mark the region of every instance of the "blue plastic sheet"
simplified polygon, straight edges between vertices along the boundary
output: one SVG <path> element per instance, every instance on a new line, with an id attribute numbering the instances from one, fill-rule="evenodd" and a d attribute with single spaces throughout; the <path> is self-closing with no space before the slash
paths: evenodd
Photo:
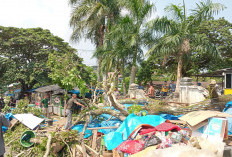
<path id="1" fill-rule="evenodd" d="M 122 123 L 120 120 L 111 120 L 109 121 L 105 121 L 101 122 L 101 127 L 110 127 L 114 126 L 119 125 Z M 118 129 L 101 129 L 97 131 L 100 132 L 104 134 L 108 134 L 108 133 L 116 131 Z"/>
<path id="2" fill-rule="evenodd" d="M 228 109 L 232 107 L 232 101 L 229 101 L 225 106 L 224 110 L 222 111 L 224 112 Z"/>
<path id="3" fill-rule="evenodd" d="M 114 132 L 112 132 L 108 134 L 104 137 L 105 144 L 108 150 L 111 150 L 115 148 L 123 142 L 121 141 L 125 141 L 134 130 L 136 127 L 142 124 L 148 124 L 155 127 L 156 126 L 166 121 L 165 120 L 165 119 L 160 116 L 156 115 L 139 116 L 133 115 L 135 114 L 130 114 L 123 122 L 119 128 Z"/>
<path id="4" fill-rule="evenodd" d="M 161 114 L 158 116 L 160 116 L 165 119 L 170 120 L 177 120 L 182 116 L 184 115 L 173 116 L 175 115 L 165 114 Z"/>
<path id="5" fill-rule="evenodd" d="M 223 111 L 224 112 L 229 114 L 232 115 L 232 101 L 228 102 L 225 106 L 226 106 Z M 227 117 L 229 118 L 227 118 L 228 122 L 228 135 L 231 135 L 232 133 L 232 118 Z"/>
<path id="6" fill-rule="evenodd" d="M 79 124 L 77 125 L 72 127 L 72 130 L 76 130 L 80 133 L 83 131 L 84 125 L 85 124 Z M 93 131 L 89 130 L 86 129 L 85 133 L 84 138 L 88 138 L 88 137 L 92 136 L 92 132 Z"/>
<path id="7" fill-rule="evenodd" d="M 7 113 L 5 116 L 9 121 L 13 119 L 14 117 L 12 113 Z"/>

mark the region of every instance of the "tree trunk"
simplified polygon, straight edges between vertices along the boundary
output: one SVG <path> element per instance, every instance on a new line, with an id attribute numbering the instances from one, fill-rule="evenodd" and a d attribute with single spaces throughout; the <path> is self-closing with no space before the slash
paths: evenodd
<path id="1" fill-rule="evenodd" d="M 98 63 L 97 74 L 97 78 L 98 82 L 101 82 L 102 78 L 101 80 L 101 64 L 102 58 L 100 58 L 102 57 L 98 58 Z"/>
<path id="2" fill-rule="evenodd" d="M 180 79 L 181 81 L 182 75 L 182 71 L 183 59 L 183 55 L 182 55 L 178 58 L 178 62 L 177 75 L 176 89 L 175 92 L 178 93 L 179 93 Z"/>
<path id="3" fill-rule="evenodd" d="M 99 42 L 98 47 L 99 47 L 103 46 L 104 40 L 104 34 L 105 26 L 103 25 L 101 25 L 99 31 Z M 101 82 L 102 81 L 101 74 L 101 67 L 102 57 L 99 57 L 98 60 L 98 66 L 97 73 L 98 81 Z"/>
<path id="4" fill-rule="evenodd" d="M 177 75 L 176 89 L 176 93 L 179 93 L 180 79 L 181 81 L 182 75 L 183 60 L 183 56 L 189 52 L 190 50 L 190 43 L 188 38 L 184 38 L 184 39 L 181 45 L 180 49 L 180 53 L 178 58 L 178 62 Z"/>
<path id="5" fill-rule="evenodd" d="M 21 92 L 19 94 L 18 98 L 19 100 L 24 98 L 25 96 L 25 91 L 29 90 L 28 89 L 27 83 L 26 85 L 24 81 L 20 81 L 21 85 Z"/>
<path id="6" fill-rule="evenodd" d="M 130 85 L 134 83 L 135 83 L 136 70 L 136 66 L 134 65 L 133 64 L 131 71 L 130 84 Z"/>
<path id="7" fill-rule="evenodd" d="M 122 85 L 123 91 L 123 95 L 126 95 L 126 84 L 125 77 L 124 64 L 124 59 L 123 59 L 121 68 L 122 80 L 123 78 Z"/>
<path id="8" fill-rule="evenodd" d="M 137 56 L 138 46 L 136 46 L 133 58 L 132 68 L 131 71 L 130 84 L 129 85 L 131 85 L 133 83 L 135 83 L 136 69 L 136 64 Z"/>

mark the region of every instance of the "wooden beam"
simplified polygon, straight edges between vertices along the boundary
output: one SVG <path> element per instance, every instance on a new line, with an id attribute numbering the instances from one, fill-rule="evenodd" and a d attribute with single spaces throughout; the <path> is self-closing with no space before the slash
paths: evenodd
<path id="1" fill-rule="evenodd" d="M 96 149 L 97 135 L 98 130 L 93 130 L 93 135 L 92 148 L 94 151 Z"/>
<path id="2" fill-rule="evenodd" d="M 92 149 L 92 148 L 85 144 L 85 147 L 91 151 L 97 156 L 100 154 L 96 151 Z"/>
<path id="3" fill-rule="evenodd" d="M 181 124 L 185 124 L 183 125 L 188 124 L 184 121 L 178 120 L 168 120 L 172 123 Z"/>
<path id="4" fill-rule="evenodd" d="M 76 146 L 77 150 L 79 150 L 82 154 L 83 152 L 82 147 L 79 145 Z M 87 157 L 91 157 L 88 155 L 87 153 Z"/>
<path id="5" fill-rule="evenodd" d="M 111 127 L 101 127 L 91 128 L 87 128 L 87 130 L 93 130 L 106 129 L 115 129 L 119 127 L 120 126 L 115 126 Z"/>

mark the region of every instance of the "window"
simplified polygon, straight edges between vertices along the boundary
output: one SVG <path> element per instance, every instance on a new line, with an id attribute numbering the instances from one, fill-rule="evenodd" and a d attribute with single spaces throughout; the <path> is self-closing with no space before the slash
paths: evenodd
<path id="1" fill-rule="evenodd" d="M 231 74 L 226 74 L 226 83 L 225 88 L 231 88 Z"/>

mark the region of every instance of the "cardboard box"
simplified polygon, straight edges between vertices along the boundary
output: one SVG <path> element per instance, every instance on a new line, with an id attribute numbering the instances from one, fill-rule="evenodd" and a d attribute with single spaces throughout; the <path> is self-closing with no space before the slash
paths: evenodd
<path id="1" fill-rule="evenodd" d="M 191 126 L 192 127 L 193 127 L 202 122 L 210 118 L 215 117 L 223 118 L 230 117 L 232 118 L 232 115 L 229 114 L 216 111 L 195 111 L 191 112 L 179 118 L 181 120 L 187 122 L 187 124 Z"/>
<path id="2" fill-rule="evenodd" d="M 196 130 L 193 130 L 192 135 L 193 136 L 197 136 L 204 137 L 210 140 L 211 141 L 215 141 L 215 140 L 219 141 L 223 141 L 224 138 L 228 136 L 228 123 L 226 118 L 211 118 L 210 117 L 209 122 L 207 125 L 203 126 Z"/>

